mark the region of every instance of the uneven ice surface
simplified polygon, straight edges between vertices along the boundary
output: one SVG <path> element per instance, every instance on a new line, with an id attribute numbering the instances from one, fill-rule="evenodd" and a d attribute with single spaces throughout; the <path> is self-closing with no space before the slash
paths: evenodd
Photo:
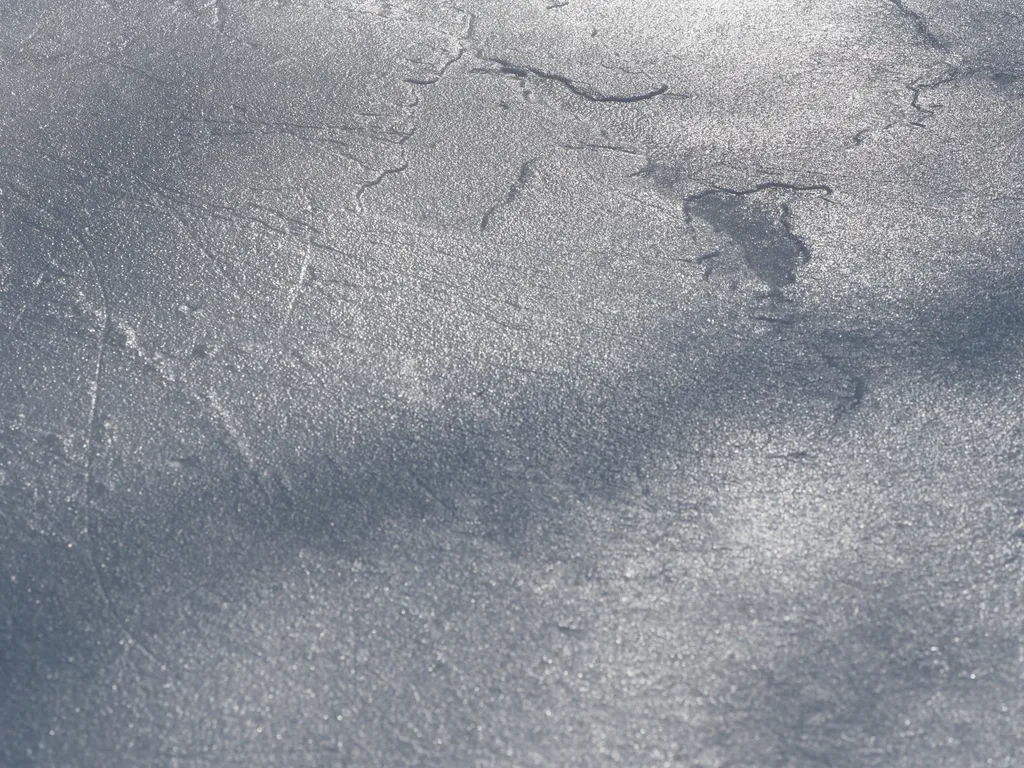
<path id="1" fill-rule="evenodd" d="M 1024 7 L 1019 0 L 464 0 L 454 5 L 432 0 L 0 0 L 0 766 L 686 766 L 691 768 L 1017 766 L 1024 751 L 1024 167 Z"/>

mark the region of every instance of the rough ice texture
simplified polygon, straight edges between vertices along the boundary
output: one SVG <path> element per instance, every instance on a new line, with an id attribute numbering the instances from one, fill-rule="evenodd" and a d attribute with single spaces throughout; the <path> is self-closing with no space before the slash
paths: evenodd
<path id="1" fill-rule="evenodd" d="M 1024 223 L 1024 8 L 1018 0 L 565 1 L 0 0 L 0 764 L 7 766 L 429 766 L 946 767 L 1019 765 L 1024 749 Z"/>

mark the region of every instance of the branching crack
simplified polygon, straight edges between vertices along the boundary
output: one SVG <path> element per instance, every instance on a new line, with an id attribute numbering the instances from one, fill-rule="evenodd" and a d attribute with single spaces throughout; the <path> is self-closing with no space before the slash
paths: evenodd
<path id="1" fill-rule="evenodd" d="M 413 77 L 405 78 L 404 82 L 413 85 L 425 86 L 437 84 L 444 76 L 452 65 L 460 61 L 466 52 L 466 48 L 461 46 L 455 55 L 448 59 L 433 73 L 427 77 Z"/>
<path id="2" fill-rule="evenodd" d="M 438 68 L 432 73 L 425 77 L 415 77 L 405 78 L 405 82 L 412 85 L 423 86 L 433 85 L 440 81 L 451 67 L 456 63 L 461 60 L 467 51 L 467 46 L 475 34 L 476 14 L 455 5 L 454 9 L 463 15 L 464 21 L 464 28 L 457 38 L 457 52 L 451 56 Z"/>
<path id="3" fill-rule="evenodd" d="M 380 185 L 390 176 L 402 173 L 409 168 L 409 158 L 406 143 L 417 133 L 416 114 L 421 99 L 413 89 L 412 100 L 408 105 L 412 127 L 399 133 L 399 138 L 396 143 L 401 146 L 401 160 L 398 165 L 381 170 L 375 177 L 362 183 L 356 191 L 355 199 L 357 212 L 362 213 L 364 209 L 362 198 L 368 190 Z M 408 77 L 403 80 L 406 84 L 415 88 L 435 85 L 445 76 L 452 66 L 462 59 L 467 50 L 467 46 L 475 32 L 476 14 L 454 5 L 454 9 L 463 15 L 464 26 L 457 38 L 457 50 L 435 71 L 424 77 Z"/>
<path id="4" fill-rule="evenodd" d="M 384 182 L 387 177 L 401 173 L 407 170 L 409 166 L 408 160 L 404 158 L 400 165 L 382 170 L 376 177 L 361 184 L 356 193 L 356 204 L 358 212 L 362 213 L 364 209 L 362 201 L 362 198 L 366 191 L 379 185 Z"/>
<path id="5" fill-rule="evenodd" d="M 709 281 L 713 272 L 714 260 L 723 255 L 719 248 L 692 259 L 694 263 L 703 266 L 703 272 L 702 277 L 704 281 Z"/>
<path id="6" fill-rule="evenodd" d="M 917 78 L 905 87 L 912 93 L 911 104 L 912 109 L 921 116 L 920 120 L 911 121 L 911 124 L 920 127 L 925 127 L 924 118 L 934 116 L 936 112 L 943 105 L 937 104 L 925 105 L 921 103 L 922 94 L 927 91 L 952 82 L 960 76 L 961 72 L 957 67 L 946 65 L 939 74 L 930 78 L 925 77 Z"/>
<path id="7" fill-rule="evenodd" d="M 935 103 L 926 103 L 922 101 L 925 93 L 931 90 L 956 81 L 961 78 L 980 75 L 998 84 L 1008 81 L 1011 76 L 1003 72 L 984 67 L 972 69 L 963 69 L 947 62 L 941 65 L 937 72 L 920 76 L 903 86 L 911 93 L 910 106 L 917 118 L 905 122 L 897 120 L 891 121 L 877 128 L 867 127 L 860 129 L 852 137 L 852 147 L 862 146 L 870 134 L 877 132 L 883 133 L 908 124 L 917 128 L 927 128 L 927 118 L 934 117 L 944 105 Z"/>

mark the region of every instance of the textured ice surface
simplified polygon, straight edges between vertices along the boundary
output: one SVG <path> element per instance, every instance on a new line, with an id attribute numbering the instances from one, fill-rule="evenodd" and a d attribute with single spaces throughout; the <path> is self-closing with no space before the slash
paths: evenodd
<path id="1" fill-rule="evenodd" d="M 1024 8 L 1018 0 L 651 0 L 464 0 L 460 3 L 305 0 L 0 0 L 0 766 L 422 766 L 953 767 L 1019 765 L 1024 749 L 1024 222 Z"/>

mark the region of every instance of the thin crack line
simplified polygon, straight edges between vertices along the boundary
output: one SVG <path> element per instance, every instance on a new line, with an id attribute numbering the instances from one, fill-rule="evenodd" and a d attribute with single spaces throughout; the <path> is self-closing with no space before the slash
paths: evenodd
<path id="1" fill-rule="evenodd" d="M 941 40 L 938 39 L 928 26 L 926 21 L 922 15 L 908 8 L 903 0 L 888 0 L 889 3 L 898 10 L 901 15 L 912 23 L 915 32 L 919 39 L 932 48 L 941 49 L 945 47 Z"/>
<path id="2" fill-rule="evenodd" d="M 277 336 L 280 341 L 285 331 L 293 313 L 296 302 L 305 282 L 312 257 L 312 245 L 313 230 L 308 229 L 304 251 L 297 277 L 290 290 L 285 309 L 279 326 Z"/>
<path id="3" fill-rule="evenodd" d="M 98 439 L 96 434 L 98 417 L 101 411 L 101 388 L 105 364 L 105 350 L 110 328 L 110 305 L 109 292 L 92 250 L 81 236 L 74 232 L 68 232 L 82 249 L 101 295 L 101 323 L 90 393 L 90 398 L 85 430 L 86 438 L 84 462 L 84 521 L 85 555 L 92 571 L 102 600 L 115 625 L 132 646 L 136 646 L 163 670 L 167 668 L 147 645 L 135 637 L 126 620 L 120 616 L 107 589 L 95 556 L 95 526 L 92 519 L 92 489 L 94 482 L 94 466 L 97 450 Z"/>
<path id="4" fill-rule="evenodd" d="M 491 217 L 501 209 L 511 204 L 519 197 L 526 185 L 532 177 L 534 168 L 536 164 L 536 159 L 531 159 L 521 164 L 517 178 L 510 186 L 502 200 L 494 204 L 483 214 L 479 226 L 481 232 L 489 231 L 491 225 Z"/>
<path id="5" fill-rule="evenodd" d="M 498 74 L 505 74 L 524 78 L 531 75 L 558 83 L 574 94 L 594 103 L 634 103 L 649 100 L 669 94 L 669 87 L 666 83 L 651 91 L 637 94 L 625 95 L 612 95 L 603 93 L 577 85 L 573 80 L 563 75 L 548 72 L 533 66 L 517 64 L 503 59 L 484 56 L 478 53 L 477 57 L 483 61 L 498 65 Z"/>
<path id="6" fill-rule="evenodd" d="M 829 199 L 834 193 L 833 187 L 826 184 L 811 184 L 805 185 L 786 182 L 771 181 L 759 183 L 753 187 L 741 189 L 734 189 L 716 185 L 712 185 L 703 191 L 687 197 L 685 201 L 689 203 L 696 202 L 704 198 L 720 194 L 726 194 L 739 197 L 753 195 L 763 191 L 775 189 L 793 192 L 808 192 L 815 191 L 822 192 L 824 198 Z"/>

